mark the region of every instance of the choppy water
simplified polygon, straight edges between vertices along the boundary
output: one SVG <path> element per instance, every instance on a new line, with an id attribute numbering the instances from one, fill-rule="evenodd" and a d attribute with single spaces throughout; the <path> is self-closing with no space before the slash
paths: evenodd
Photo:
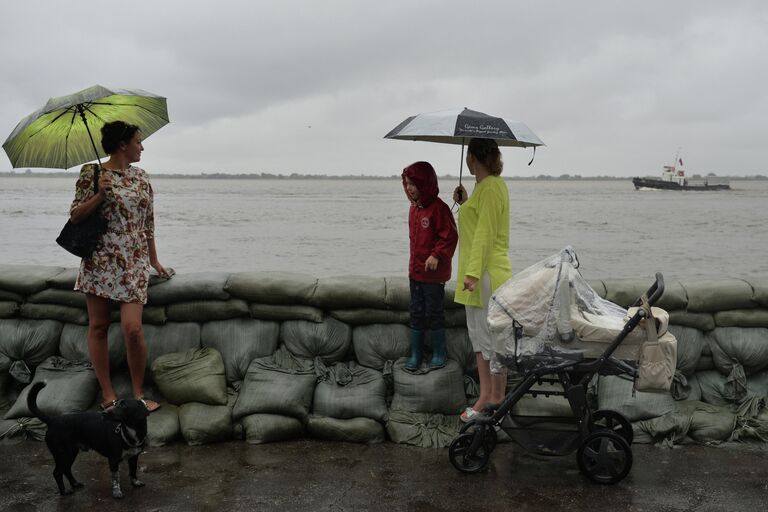
<path id="1" fill-rule="evenodd" d="M 357 274 L 380 276 L 406 274 L 408 254 L 407 204 L 399 180 L 329 180 L 317 179 L 247 180 L 169 179 L 154 177 L 157 246 L 161 262 L 181 272 L 204 271 L 278 270 L 301 272 L 319 276 Z M 768 234 L 763 220 L 768 209 L 768 182 L 733 181 L 734 190 L 726 192 L 635 191 L 630 181 L 536 181 L 509 181 L 511 208 L 511 261 L 518 271 L 571 243 L 581 257 L 583 274 L 588 278 L 649 277 L 661 270 L 667 278 L 768 276 Z M 74 191 L 75 174 L 70 178 L 42 178 L 0 177 L 0 263 L 78 266 L 79 260 L 59 248 L 54 241 L 65 220 Z M 442 179 L 441 185 L 445 202 L 455 183 Z"/>

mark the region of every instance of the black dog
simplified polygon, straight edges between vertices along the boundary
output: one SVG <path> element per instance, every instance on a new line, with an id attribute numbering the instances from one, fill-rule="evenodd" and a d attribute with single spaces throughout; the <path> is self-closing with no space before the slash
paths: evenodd
<path id="1" fill-rule="evenodd" d="M 122 498 L 123 494 L 120 484 L 119 465 L 122 460 L 128 459 L 130 480 L 134 487 L 145 486 L 137 477 L 138 456 L 143 450 L 147 433 L 147 417 L 149 413 L 144 403 L 139 400 L 118 400 L 115 405 L 103 412 L 91 412 L 63 415 L 54 417 L 46 415 L 37 406 L 36 401 L 38 393 L 47 384 L 37 381 L 30 390 L 27 399 L 29 409 L 33 414 L 47 424 L 46 443 L 55 460 L 54 477 L 62 495 L 71 494 L 75 488 L 84 487 L 72 476 L 71 468 L 80 450 L 85 451 L 91 449 L 108 458 L 112 477 L 112 494 L 114 498 Z M 67 477 L 73 489 L 66 491 L 62 476 Z"/>

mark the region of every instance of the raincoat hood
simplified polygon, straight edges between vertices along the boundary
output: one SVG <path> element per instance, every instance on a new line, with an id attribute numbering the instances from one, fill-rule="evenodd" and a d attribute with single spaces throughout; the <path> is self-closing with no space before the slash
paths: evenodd
<path id="1" fill-rule="evenodd" d="M 405 177 L 409 178 L 419 191 L 419 206 L 426 207 L 430 205 L 438 196 L 439 191 L 436 173 L 432 165 L 427 162 L 415 162 L 404 169 L 402 176 L 403 187 L 407 197 L 413 202 L 407 192 Z"/>

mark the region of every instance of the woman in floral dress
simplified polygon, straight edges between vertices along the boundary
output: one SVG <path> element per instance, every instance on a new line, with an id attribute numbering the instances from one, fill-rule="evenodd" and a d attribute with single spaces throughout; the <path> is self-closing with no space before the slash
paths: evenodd
<path id="1" fill-rule="evenodd" d="M 109 326 L 112 303 L 119 303 L 121 323 L 134 397 L 143 400 L 150 412 L 158 408 L 160 404 L 144 398 L 142 388 L 147 358 L 147 351 L 142 328 L 142 312 L 147 300 L 150 266 L 156 269 L 159 275 L 169 277 L 157 258 L 154 235 L 153 192 L 145 171 L 130 164 L 139 161 L 143 150 L 141 134 L 137 126 L 118 121 L 103 125 L 101 144 L 110 159 L 102 165 L 98 180 L 98 194 L 93 192 L 95 164 L 87 164 L 82 167 L 76 187 L 76 194 L 70 210 L 71 221 L 76 224 L 99 210 L 107 220 L 108 227 L 92 256 L 82 259 L 75 289 L 85 293 L 89 318 L 88 345 L 91 361 L 102 391 L 102 408 L 109 408 L 117 398 L 111 383 L 107 334 Z"/>

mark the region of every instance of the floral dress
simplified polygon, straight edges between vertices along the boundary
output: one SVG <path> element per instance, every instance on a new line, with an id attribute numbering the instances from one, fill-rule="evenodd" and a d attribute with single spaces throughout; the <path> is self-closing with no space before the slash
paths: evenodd
<path id="1" fill-rule="evenodd" d="M 101 214 L 107 219 L 107 230 L 91 257 L 83 258 L 75 286 L 75 290 L 120 302 L 145 304 L 150 273 L 148 241 L 154 237 L 153 192 L 146 171 L 130 165 L 125 171 L 101 169 L 111 176 L 113 184 L 100 208 Z M 76 193 L 70 212 L 94 195 L 93 190 L 94 164 L 87 164 L 82 167 L 76 186 Z"/>

